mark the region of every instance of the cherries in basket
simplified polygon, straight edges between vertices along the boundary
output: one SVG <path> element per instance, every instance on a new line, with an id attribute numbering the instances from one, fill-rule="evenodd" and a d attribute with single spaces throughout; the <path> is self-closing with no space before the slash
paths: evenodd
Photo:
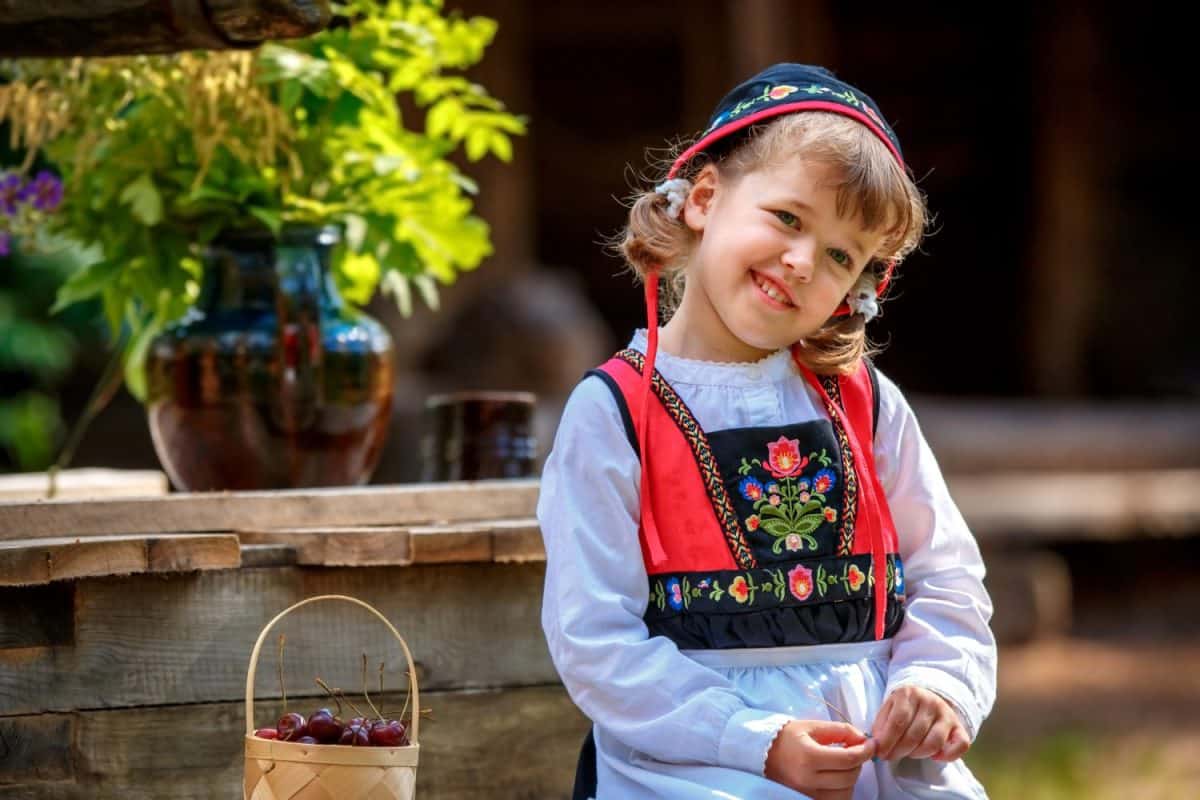
<path id="1" fill-rule="evenodd" d="M 283 661 L 284 637 L 280 636 L 280 686 L 285 712 L 274 728 L 260 728 L 254 732 L 258 738 L 309 744 L 330 744 L 356 746 L 398 747 L 410 745 L 407 727 L 403 721 L 408 701 L 407 695 L 399 719 L 387 718 L 372 702 L 366 689 L 366 669 L 367 655 L 363 653 L 363 697 L 375 716 L 366 716 L 338 689 L 330 688 L 320 677 L 315 682 L 332 697 L 338 707 L 336 713 L 325 707 L 318 709 L 306 719 L 301 713 L 287 711 L 287 699 L 283 681 Z M 343 698 L 357 715 L 345 723 L 341 720 Z M 380 692 L 383 692 L 383 663 L 380 667 Z"/>

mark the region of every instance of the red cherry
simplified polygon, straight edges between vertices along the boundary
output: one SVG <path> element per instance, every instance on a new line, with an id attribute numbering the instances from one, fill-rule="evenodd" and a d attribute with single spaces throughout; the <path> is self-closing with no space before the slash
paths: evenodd
<path id="1" fill-rule="evenodd" d="M 274 728 L 263 728 L 255 730 L 254 737 L 272 740 L 278 739 L 278 731 Z"/>
<path id="2" fill-rule="evenodd" d="M 277 724 L 278 738 L 284 741 L 294 741 L 308 734 L 305 717 L 297 712 L 290 712 L 281 717 Z"/>
<path id="3" fill-rule="evenodd" d="M 345 727 L 339 740 L 339 744 L 343 745 L 358 746 L 368 746 L 371 744 L 368 730 L 365 725 L 350 724 Z"/>
<path id="4" fill-rule="evenodd" d="M 337 743 L 343 731 L 343 724 L 326 708 L 322 708 L 310 716 L 308 720 L 308 733 L 321 743 L 328 744 Z"/>
<path id="5" fill-rule="evenodd" d="M 370 743 L 375 746 L 394 747 L 407 745 L 407 737 L 404 725 L 396 720 L 379 720 L 370 729 Z"/>

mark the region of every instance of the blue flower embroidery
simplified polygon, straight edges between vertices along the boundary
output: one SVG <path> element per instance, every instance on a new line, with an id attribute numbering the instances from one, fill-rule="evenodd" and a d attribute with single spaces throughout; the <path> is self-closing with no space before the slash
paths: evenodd
<path id="1" fill-rule="evenodd" d="M 813 491 L 822 494 L 827 493 L 836 483 L 836 477 L 832 470 L 828 469 L 823 469 L 818 472 L 814 478 L 813 487 Z"/>
<path id="2" fill-rule="evenodd" d="M 900 557 L 896 555 L 895 560 L 895 594 L 903 596 L 905 593 L 905 587 L 903 567 Z"/>
<path id="3" fill-rule="evenodd" d="M 762 483 L 756 478 L 750 476 L 743 479 L 739 485 L 739 489 L 742 495 L 748 500 L 755 501 L 761 498 L 764 492 Z"/>
<path id="4" fill-rule="evenodd" d="M 682 589 L 678 578 L 670 578 L 667 583 L 666 587 L 668 596 L 668 601 L 672 608 L 679 610 L 683 607 Z"/>

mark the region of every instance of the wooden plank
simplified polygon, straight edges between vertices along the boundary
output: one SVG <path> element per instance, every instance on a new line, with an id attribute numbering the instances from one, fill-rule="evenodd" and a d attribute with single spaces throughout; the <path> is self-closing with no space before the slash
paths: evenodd
<path id="1" fill-rule="evenodd" d="M 66 714 L 8 718 L 0 717 L 0 794 L 8 797 L 8 789 L 4 784 L 39 783 L 54 781 L 69 781 L 74 779 L 71 756 L 71 746 L 75 739 L 76 717 Z"/>
<path id="2" fill-rule="evenodd" d="M 426 564 L 445 563 L 492 562 L 492 528 L 485 524 L 464 524 L 421 527 L 414 527 L 409 530 L 409 537 L 412 562 Z"/>
<path id="3" fill-rule="evenodd" d="M 429 690 L 542 684 L 558 680 L 539 626 L 544 565 L 483 563 L 400 567 L 239 569 L 79 580 L 75 584 L 73 645 L 0 650 L 0 716 L 77 709 L 233 701 L 243 695 L 249 653 L 263 626 L 278 612 L 303 598 L 325 593 L 355 596 L 377 607 L 404 634 Z M 400 649 L 376 618 L 346 603 L 327 603 L 307 607 L 281 622 L 278 631 L 286 634 L 285 673 L 289 697 L 318 693 L 315 675 L 345 689 L 361 686 L 360 655 L 367 650 L 374 671 L 381 660 L 393 676 L 402 662 Z M 256 690 L 262 698 L 279 697 L 275 636 L 262 653 Z"/>
<path id="4" fill-rule="evenodd" d="M 1139 535 L 1185 536 L 1200 532 L 1200 470 L 1140 470 L 1115 473 L 1002 473 L 974 476 L 951 476 L 948 481 L 951 492 L 977 537 L 983 540 L 1002 537 L 1009 539 L 1048 539 L 1059 538 L 1112 540 Z"/>
<path id="5" fill-rule="evenodd" d="M 393 526 L 371 526 L 340 527 L 331 526 L 319 528 L 291 528 L 238 531 L 237 536 L 243 544 L 260 545 L 282 545 L 293 549 L 295 563 L 312 566 L 375 566 L 406 565 L 414 562 L 410 556 L 409 528 Z"/>
<path id="6" fill-rule="evenodd" d="M 74 612 L 75 582 L 58 582 L 46 585 L 0 588 L 0 650 L 35 648 L 72 644 L 74 633 Z"/>
<path id="7" fill-rule="evenodd" d="M 535 479 L 522 479 L 432 484 L 246 492 L 180 493 L 164 497 L 82 501 L 58 500 L 29 503 L 0 503 L 0 540 L 65 536 L 94 536 L 118 534 L 225 531 L 334 526 L 401 525 L 504 519 L 534 516 L 539 482 Z"/>
<path id="8" fill-rule="evenodd" d="M 545 552 L 541 530 L 535 518 L 499 521 L 492 524 L 492 541 L 493 561 L 501 563 L 519 563 L 545 560 Z"/>
<path id="9" fill-rule="evenodd" d="M 166 537 L 128 536 L 91 537 L 86 539 L 68 538 L 50 538 L 0 542 L 0 586 L 24 586 L 85 577 L 119 575 L 150 572 L 173 572 L 240 567 L 240 554 L 237 537 L 225 534 L 203 534 Z"/>
<path id="10" fill-rule="evenodd" d="M 0 721 L 0 729 L 22 743 L 16 771 L 7 773 L 8 761 L 0 752 L 1 793 L 6 798 L 53 800 L 160 800 L 164 797 L 186 800 L 240 797 L 242 776 L 243 708 L 241 702 L 15 717 Z M 575 708 L 560 685 L 494 691 L 422 693 L 423 705 L 433 709 L 432 719 L 423 720 L 417 796 L 423 800 L 465 800 L 483 797 L 524 798 L 568 798 L 578 752 L 589 723 Z M 278 717 L 283 710 L 277 702 L 256 707 L 261 725 Z M 384 698 L 386 709 L 400 709 L 403 699 L 393 694 Z M 307 714 L 312 710 L 307 704 L 289 704 Z"/>
<path id="11" fill-rule="evenodd" d="M 162 53 L 199 49 L 220 49 L 257 44 L 269 39 L 298 38 L 316 33 L 328 24 L 330 12 L 328 0 L 61 0 L 51 3 L 21 3 L 0 1 L 0 57 L 59 57 Z"/>
<path id="12" fill-rule="evenodd" d="M 290 566 L 298 563 L 296 550 L 293 546 L 278 544 L 246 544 L 242 543 L 241 548 L 242 568 L 252 568 Z"/>
<path id="13" fill-rule="evenodd" d="M 97 468 L 68 469 L 59 472 L 56 479 L 56 497 L 60 499 L 93 499 L 103 497 L 163 496 L 169 492 L 169 482 L 164 472 L 153 470 L 121 470 Z M 0 501 L 12 502 L 41 500 L 46 499 L 49 486 L 48 474 L 43 472 L 0 475 Z"/>
<path id="14" fill-rule="evenodd" d="M 313 566 L 379 566 L 412 564 L 539 561 L 545 559 L 540 529 L 534 517 L 447 525 L 402 527 L 398 526 L 375 526 L 275 529 L 237 532 L 244 545 L 287 545 L 295 550 L 296 563 Z"/>

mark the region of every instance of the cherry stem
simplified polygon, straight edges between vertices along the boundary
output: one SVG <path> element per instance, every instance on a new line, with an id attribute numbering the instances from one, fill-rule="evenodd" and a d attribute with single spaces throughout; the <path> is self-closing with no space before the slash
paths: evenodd
<path id="1" fill-rule="evenodd" d="M 366 719 L 365 715 L 361 711 L 344 693 L 342 689 L 335 687 L 332 691 L 336 693 L 335 697 L 338 696 L 345 700 L 358 717 Z"/>
<path id="2" fill-rule="evenodd" d="M 384 676 L 385 662 L 381 662 L 379 668 L 379 687 L 380 685 L 379 695 L 381 698 L 385 695 L 384 682 Z M 382 699 L 381 702 L 380 707 L 381 717 L 383 717 L 382 710 L 383 706 Z"/>
<path id="3" fill-rule="evenodd" d="M 336 715 L 339 719 L 342 715 L 342 709 L 341 702 L 337 695 L 320 677 L 315 678 L 316 683 L 332 697 L 337 705 L 337 713 Z"/>
<path id="4" fill-rule="evenodd" d="M 367 685 L 367 666 L 368 658 L 365 652 L 362 655 L 362 670 L 363 692 L 365 700 L 381 721 L 383 720 L 382 716 L 369 697 Z"/>
<path id="5" fill-rule="evenodd" d="M 283 667 L 284 657 L 285 635 L 281 633 L 279 637 L 279 648 L 278 671 L 283 707 L 283 713 L 287 714 L 287 700 L 284 679 L 284 671 Z"/>

